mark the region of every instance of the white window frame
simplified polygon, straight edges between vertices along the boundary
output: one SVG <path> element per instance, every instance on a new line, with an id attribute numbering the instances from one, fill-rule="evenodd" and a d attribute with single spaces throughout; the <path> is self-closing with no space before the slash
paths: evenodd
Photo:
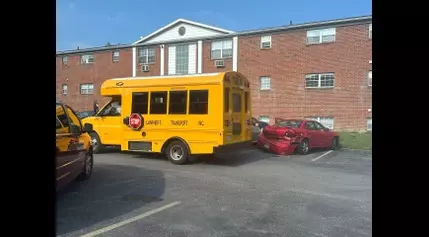
<path id="1" fill-rule="evenodd" d="M 260 83 L 260 90 L 271 90 L 271 78 L 268 76 L 261 76 L 259 81 Z"/>
<path id="2" fill-rule="evenodd" d="M 226 59 L 234 57 L 233 56 L 233 43 L 232 39 L 228 39 L 226 40 L 222 40 L 212 41 L 211 46 L 211 55 L 210 55 L 212 60 Z M 214 50 L 219 50 L 221 51 L 219 59 L 218 57 L 213 57 L 213 51 L 216 51 Z M 224 50 L 231 50 L 231 55 L 229 56 L 224 56 L 223 53 Z M 215 45 L 220 43 L 221 45 L 220 47 L 216 47 Z M 230 48 L 225 48 L 225 45 L 230 45 Z"/>
<path id="3" fill-rule="evenodd" d="M 83 95 L 93 95 L 94 93 L 94 84 L 92 83 L 84 83 L 79 85 L 80 89 L 80 94 Z M 83 87 L 87 87 L 88 88 L 83 88 Z"/>
<path id="4" fill-rule="evenodd" d="M 370 23 L 369 26 L 369 39 L 372 39 L 372 23 Z"/>
<path id="5" fill-rule="evenodd" d="M 334 117 L 330 116 L 309 116 L 305 118 L 307 120 L 311 120 L 316 121 L 323 125 L 325 127 L 330 129 L 334 129 L 334 126 L 335 122 Z M 328 118 L 329 119 L 332 121 L 332 125 L 331 127 L 323 123 L 325 119 L 325 122 Z"/>
<path id="6" fill-rule="evenodd" d="M 266 36 L 261 36 L 260 41 L 260 48 L 263 49 L 270 49 L 272 46 L 272 36 L 270 35 L 264 35 Z M 268 43 L 268 46 L 267 44 L 263 45 L 265 44 L 263 43 Z"/>
<path id="7" fill-rule="evenodd" d="M 62 84 L 62 95 L 67 95 L 68 93 L 68 85 L 66 84 Z"/>
<path id="8" fill-rule="evenodd" d="M 334 88 L 335 86 L 335 73 L 321 73 L 317 74 L 318 73 L 314 74 L 309 74 L 305 75 L 305 81 L 304 79 L 305 87 L 306 88 L 313 89 L 317 89 Z M 322 78 L 322 76 L 326 76 L 328 75 L 332 75 L 333 77 L 333 85 L 331 86 L 322 86 L 321 80 Z M 307 79 L 308 79 L 313 76 L 314 76 L 317 75 L 318 79 L 318 86 L 316 87 L 307 87 Z"/>
<path id="9" fill-rule="evenodd" d="M 95 62 L 95 56 L 92 54 L 83 54 L 85 55 L 81 55 L 81 64 L 91 64 Z"/>
<path id="10" fill-rule="evenodd" d="M 368 131 L 372 131 L 372 117 L 368 117 L 366 120 L 366 130 Z M 370 123 L 370 127 L 369 125 Z"/>
<path id="11" fill-rule="evenodd" d="M 63 56 L 62 59 L 62 63 L 63 65 L 67 65 L 68 63 L 68 56 Z"/>
<path id="12" fill-rule="evenodd" d="M 367 85 L 370 87 L 372 87 L 372 69 L 368 71 L 368 81 Z"/>
<path id="13" fill-rule="evenodd" d="M 328 29 L 311 30 L 307 31 L 306 43 L 309 44 L 318 44 L 335 42 L 336 40 L 336 28 L 326 28 Z M 317 37 L 320 39 L 316 42 L 309 42 L 308 38 L 310 37 Z M 325 41 L 323 40 L 323 36 L 333 36 L 333 40 Z"/>
<path id="14" fill-rule="evenodd" d="M 138 51 L 138 59 L 137 59 L 139 64 L 154 64 L 156 60 L 156 52 L 155 47 L 146 47 L 142 48 L 139 48 Z M 149 49 L 151 49 L 150 51 L 152 52 L 153 49 L 153 55 L 150 56 L 153 56 L 153 61 L 150 61 L 149 63 Z M 146 53 L 144 57 L 142 56 L 141 55 L 142 51 L 145 51 Z M 143 58 L 145 60 L 142 62 L 139 60 Z"/>
<path id="15" fill-rule="evenodd" d="M 112 61 L 115 62 L 119 62 L 120 56 L 120 52 L 118 51 L 113 51 L 112 54 Z M 118 55 L 115 55 L 116 54 Z"/>
<path id="16" fill-rule="evenodd" d="M 259 121 L 264 122 L 269 124 L 270 120 L 270 116 L 266 115 L 260 115 L 259 117 Z"/>

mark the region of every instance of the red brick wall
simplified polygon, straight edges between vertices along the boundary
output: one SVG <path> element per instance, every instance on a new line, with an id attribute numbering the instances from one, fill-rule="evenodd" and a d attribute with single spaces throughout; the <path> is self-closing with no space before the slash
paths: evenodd
<path id="1" fill-rule="evenodd" d="M 367 72 L 372 68 L 369 62 L 372 58 L 372 40 L 368 38 L 368 24 L 351 26 L 337 27 L 336 32 L 336 42 L 317 45 L 306 45 L 306 31 L 301 31 L 272 34 L 272 49 L 260 50 L 260 36 L 241 36 L 238 40 L 238 71 L 244 74 L 250 80 L 253 93 L 252 100 L 253 115 L 257 117 L 261 115 L 269 115 L 272 121 L 275 116 L 285 117 L 324 116 L 334 116 L 334 129 L 366 129 L 366 118 L 372 115 L 368 110 L 372 107 L 372 89 L 367 86 Z M 132 48 L 120 50 L 120 62 L 112 63 L 112 51 L 94 52 L 95 58 L 95 63 L 88 65 L 80 65 L 80 55 L 76 54 L 68 55 L 68 66 L 62 65 L 61 55 L 57 57 L 57 98 L 71 105 L 77 110 L 85 110 L 92 109 L 93 100 L 107 101 L 99 96 L 99 88 L 104 80 L 116 77 L 132 77 Z M 305 89 L 305 75 L 309 73 L 335 72 L 335 89 Z M 211 57 L 211 40 L 205 40 L 203 44 L 203 73 L 226 71 L 232 71 L 232 59 L 225 59 L 225 68 L 216 68 Z M 155 45 L 155 63 L 150 65 L 150 72 L 141 72 L 141 68 L 136 57 L 136 76 L 155 76 L 160 75 L 160 47 Z M 95 89 L 95 95 L 80 95 L 79 83 L 94 83 Z M 271 76 L 271 91 L 259 91 L 259 76 Z M 164 73 L 168 76 L 168 45 L 164 47 Z M 60 93 L 62 83 L 68 84 L 68 95 L 64 96 Z"/>
<path id="2" fill-rule="evenodd" d="M 211 60 L 211 43 L 212 41 L 208 40 L 210 41 L 204 41 L 203 44 L 203 56 L 202 65 L 203 63 L 202 72 L 205 73 L 221 72 L 228 71 L 232 71 L 233 67 L 232 62 L 232 58 L 224 59 L 224 61 L 225 67 L 221 68 L 219 68 L 215 67 L 215 60 Z"/>
<path id="3" fill-rule="evenodd" d="M 120 54 L 119 62 L 113 62 L 112 57 L 112 51 L 106 51 L 92 52 L 95 57 L 95 61 L 93 64 L 81 65 L 80 60 L 81 54 L 74 54 L 68 55 L 68 65 L 62 65 L 62 55 L 57 56 L 56 63 L 56 69 L 57 99 L 66 102 L 76 110 L 93 110 L 93 101 L 98 100 L 103 103 L 108 99 L 102 98 L 99 94 L 99 88 L 104 80 L 117 77 L 128 77 L 132 76 L 132 48 L 128 49 L 123 49 L 119 50 Z M 80 83 L 94 83 L 94 95 L 80 95 Z M 62 95 L 62 84 L 68 84 L 68 95 Z"/>
<path id="4" fill-rule="evenodd" d="M 272 35 L 272 49 L 260 50 L 260 36 L 239 37 L 238 50 L 238 71 L 244 74 L 250 80 L 253 94 L 252 99 L 253 116 L 269 115 L 272 122 L 275 116 L 291 118 L 299 118 L 307 116 L 334 116 L 334 129 L 366 129 L 366 118 L 372 116 L 367 110 L 372 107 L 372 89 L 367 86 L 367 72 L 372 68 L 368 61 L 372 59 L 372 42 L 368 35 L 368 24 L 336 28 L 336 42 L 316 45 L 306 45 L 306 31 L 291 32 Z M 324 73 L 327 72 L 335 72 L 335 89 L 305 89 L 305 75 L 311 73 Z M 259 91 L 259 76 L 271 76 L 271 91 Z"/>

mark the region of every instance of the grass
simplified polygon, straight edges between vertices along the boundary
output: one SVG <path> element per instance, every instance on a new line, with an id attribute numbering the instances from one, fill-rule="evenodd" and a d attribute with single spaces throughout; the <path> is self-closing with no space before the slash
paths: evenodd
<path id="1" fill-rule="evenodd" d="M 341 148 L 355 149 L 364 150 L 371 150 L 372 148 L 372 133 L 370 132 L 361 133 L 355 132 L 340 132 L 340 144 Z"/>

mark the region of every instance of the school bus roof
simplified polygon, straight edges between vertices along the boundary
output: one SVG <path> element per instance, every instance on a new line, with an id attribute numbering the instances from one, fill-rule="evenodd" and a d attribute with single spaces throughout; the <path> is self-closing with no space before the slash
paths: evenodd
<path id="1" fill-rule="evenodd" d="M 243 75 L 237 72 L 220 72 L 218 73 L 210 73 L 198 74 L 186 75 L 162 76 L 140 77 L 136 77 L 116 78 L 107 80 L 102 84 L 100 89 L 101 95 L 113 95 L 120 94 L 121 88 L 136 88 L 140 87 L 163 86 L 177 86 L 205 84 L 214 84 L 223 82 L 225 74 L 229 74 L 238 76 L 242 78 L 247 82 Z"/>

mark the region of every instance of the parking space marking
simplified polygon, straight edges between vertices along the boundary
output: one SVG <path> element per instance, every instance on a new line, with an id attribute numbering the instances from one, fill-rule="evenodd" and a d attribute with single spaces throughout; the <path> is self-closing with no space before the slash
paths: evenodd
<path id="1" fill-rule="evenodd" d="M 85 234 L 79 237 L 93 237 L 112 230 L 125 225 L 136 221 L 144 218 L 162 211 L 174 206 L 175 206 L 181 203 L 182 202 L 177 201 L 163 206 L 144 213 L 128 219 L 114 224 L 108 226 L 89 233 Z"/>
<path id="2" fill-rule="evenodd" d="M 331 153 L 332 151 L 333 153 L 333 150 L 329 150 L 331 151 L 328 151 L 321 155 L 311 160 L 312 162 L 313 160 L 313 162 L 318 160 L 323 157 Z"/>

